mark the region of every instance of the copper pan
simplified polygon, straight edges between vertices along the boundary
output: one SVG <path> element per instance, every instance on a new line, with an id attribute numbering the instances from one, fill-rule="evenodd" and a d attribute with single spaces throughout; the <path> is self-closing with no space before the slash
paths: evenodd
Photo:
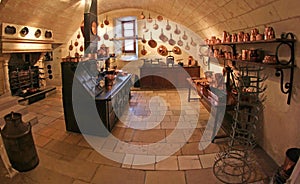
<path id="1" fill-rule="evenodd" d="M 160 45 L 157 49 L 157 52 L 162 56 L 167 56 L 168 55 L 168 51 L 166 47 L 164 45 Z"/>
<path id="2" fill-rule="evenodd" d="M 153 40 L 152 36 L 152 32 L 150 32 L 150 36 L 151 34 L 150 38 L 151 37 L 149 41 L 148 40 L 148 44 L 151 48 L 155 48 L 157 46 L 157 42 L 154 40 Z"/>

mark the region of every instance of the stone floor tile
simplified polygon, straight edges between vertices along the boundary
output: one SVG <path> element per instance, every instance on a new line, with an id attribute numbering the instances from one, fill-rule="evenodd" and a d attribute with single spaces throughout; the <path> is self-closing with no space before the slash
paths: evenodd
<path id="1" fill-rule="evenodd" d="M 161 128 L 164 129 L 173 129 L 177 126 L 177 122 L 171 121 L 163 121 L 161 124 Z"/>
<path id="2" fill-rule="evenodd" d="M 35 169 L 28 172 L 26 172 L 26 177 L 27 177 L 31 179 L 31 182 L 29 183 L 37 183 L 54 184 L 61 183 L 63 182 L 65 184 L 72 184 L 73 182 L 73 178 L 69 176 L 67 176 L 62 173 L 57 172 L 52 170 L 50 170 L 41 166 L 37 166 Z M 24 183 L 26 183 L 25 181 Z"/>
<path id="3" fill-rule="evenodd" d="M 151 130 L 136 130 L 133 136 L 132 142 L 138 142 L 153 143 L 158 142 L 164 140 L 165 136 L 165 130 L 162 130 L 155 129 Z"/>
<path id="4" fill-rule="evenodd" d="M 49 127 L 47 127 L 47 126 L 43 128 L 38 131 L 37 134 L 48 137 L 52 137 L 50 136 L 57 132 L 57 130 L 53 128 Z"/>
<path id="5" fill-rule="evenodd" d="M 44 148 L 47 150 L 49 150 L 63 155 L 67 156 L 71 158 L 74 158 L 78 156 L 82 149 L 82 147 L 71 145 L 73 144 L 68 144 L 64 142 L 55 140 L 53 140 L 47 144 Z"/>
<path id="6" fill-rule="evenodd" d="M 135 156 L 134 154 L 133 164 L 132 162 L 132 167 L 140 165 L 148 165 L 155 164 L 155 156 L 151 155 L 140 155 L 136 154 Z"/>
<path id="7" fill-rule="evenodd" d="M 63 141 L 64 140 L 69 136 L 69 133 L 63 130 L 57 130 L 49 137 L 55 140 Z"/>
<path id="8" fill-rule="evenodd" d="M 42 118 L 38 119 L 39 123 L 46 124 L 47 125 L 57 119 L 59 117 L 52 117 L 44 115 Z"/>
<path id="9" fill-rule="evenodd" d="M 197 155 L 192 155 L 194 156 L 178 156 L 179 168 L 181 170 L 187 170 L 196 169 L 200 169 L 202 168 L 198 157 Z"/>
<path id="10" fill-rule="evenodd" d="M 194 142 L 192 143 L 188 143 L 183 146 L 181 150 L 183 155 L 195 155 L 204 154 L 204 152 L 200 150 L 199 149 L 199 144 L 198 142 Z"/>
<path id="11" fill-rule="evenodd" d="M 44 154 L 41 153 L 39 156 L 40 158 L 40 166 L 42 166 L 52 171 L 54 171 L 65 175 L 74 178 L 82 180 L 88 182 L 90 182 L 92 178 L 95 173 L 98 166 L 98 164 L 84 161 L 85 160 L 75 159 L 68 161 L 57 159 L 54 158 Z"/>
<path id="12" fill-rule="evenodd" d="M 223 182 L 221 182 L 214 176 L 213 171 L 212 169 L 201 169 L 199 170 L 189 170 L 185 172 L 186 174 L 186 180 L 188 184 L 202 184 L 200 183 L 207 184 L 223 184 Z"/>
<path id="13" fill-rule="evenodd" d="M 219 144 L 211 143 L 212 142 L 207 142 L 207 144 L 203 144 L 203 143 L 201 144 L 206 145 L 201 147 L 203 148 L 201 149 L 203 149 L 205 154 L 216 153 L 220 152 L 221 150 L 221 148 Z M 204 146 L 208 145 L 207 147 Z"/>
<path id="14" fill-rule="evenodd" d="M 39 147 L 43 147 L 51 141 L 51 138 L 45 137 L 47 136 L 38 135 L 34 135 L 34 141 L 35 145 Z"/>
<path id="15" fill-rule="evenodd" d="M 133 162 L 134 156 L 134 154 L 126 154 L 125 156 L 121 167 L 124 168 L 131 168 Z"/>
<path id="16" fill-rule="evenodd" d="M 212 168 L 214 164 L 215 160 L 216 154 L 202 154 L 204 155 L 199 155 L 200 161 L 202 165 L 203 168 Z"/>
<path id="17" fill-rule="evenodd" d="M 95 175 L 92 180 L 92 183 L 95 184 L 103 183 L 104 184 L 144 184 L 145 178 L 145 171 L 137 170 L 132 170 L 119 168 L 108 166 L 101 165 L 97 170 L 96 174 Z"/>
<path id="18" fill-rule="evenodd" d="M 65 130 L 66 130 L 66 125 L 64 120 L 57 118 L 59 119 L 56 119 L 52 122 L 50 123 L 49 127 L 54 128 L 58 130 L 62 130 L 60 131 Z"/>
<path id="19" fill-rule="evenodd" d="M 72 184 L 89 184 L 89 183 L 79 180 L 75 180 Z"/>
<path id="20" fill-rule="evenodd" d="M 186 184 L 185 175 L 183 171 L 146 171 L 146 175 L 145 184 Z"/>
<path id="21" fill-rule="evenodd" d="M 161 156 L 157 156 L 156 159 L 156 163 L 157 161 L 155 168 L 157 170 L 179 170 L 178 163 L 178 161 L 177 156 L 171 156 L 165 159 L 165 157 Z M 161 160 L 162 159 L 164 160 Z"/>
<path id="22" fill-rule="evenodd" d="M 83 139 L 85 138 L 80 134 L 71 132 L 68 132 L 68 135 L 63 141 L 69 144 L 77 144 Z"/>
<path id="23" fill-rule="evenodd" d="M 120 167 L 122 163 L 114 161 L 108 158 L 107 158 L 101 154 L 94 150 L 93 150 L 86 160 L 93 163 L 97 163 L 99 164 L 111 166 L 116 167 Z"/>

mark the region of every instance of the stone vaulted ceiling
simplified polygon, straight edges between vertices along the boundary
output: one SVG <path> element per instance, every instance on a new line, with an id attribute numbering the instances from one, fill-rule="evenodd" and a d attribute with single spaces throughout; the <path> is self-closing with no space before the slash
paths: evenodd
<path id="1" fill-rule="evenodd" d="M 292 18 L 299 17 L 300 11 L 299 0 L 207 0 L 118 0 L 98 0 L 98 13 L 99 15 L 112 13 L 117 10 L 122 11 L 130 11 L 134 9 L 136 14 L 136 10 L 141 11 L 159 14 L 171 20 L 187 27 L 202 37 L 207 37 L 216 34 L 220 34 L 224 30 L 230 31 L 247 30 L 256 26 L 264 27 L 266 24 L 275 23 Z M 83 20 L 84 8 L 82 0 L 2 0 L 0 4 L 0 22 L 12 23 L 50 29 L 53 30 L 55 42 L 60 43 L 65 43 L 68 39 L 78 28 Z"/>

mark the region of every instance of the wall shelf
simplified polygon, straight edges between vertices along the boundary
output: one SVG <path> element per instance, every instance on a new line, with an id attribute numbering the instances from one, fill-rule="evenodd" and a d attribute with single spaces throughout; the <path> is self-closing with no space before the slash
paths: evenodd
<path id="1" fill-rule="evenodd" d="M 287 104 L 290 105 L 293 85 L 294 73 L 294 68 L 296 67 L 295 62 L 295 44 L 296 40 L 293 33 L 283 33 L 280 38 L 273 39 L 269 40 L 249 41 L 245 42 L 236 42 L 220 43 L 204 45 L 200 45 L 200 47 L 207 47 L 214 53 L 215 47 L 222 46 L 227 46 L 231 47 L 232 51 L 232 56 L 237 56 L 237 46 L 248 46 L 256 44 L 256 45 L 267 44 L 277 44 L 276 51 L 275 50 L 276 63 L 272 64 L 268 64 L 260 62 L 256 62 L 244 60 L 236 59 L 230 59 L 220 58 L 226 60 L 230 60 L 235 67 L 238 63 L 243 64 L 255 65 L 264 67 L 269 68 L 275 68 L 275 77 L 280 77 L 280 88 L 282 93 L 287 95 Z M 288 46 L 289 50 L 289 61 L 279 59 L 279 51 L 282 46 Z M 208 64 L 208 70 L 211 62 L 211 57 L 208 52 L 207 55 L 201 53 L 199 57 L 208 57 L 208 62 L 203 64 Z M 285 80 L 284 70 L 290 70 L 288 80 Z M 204 62 L 204 58 L 203 61 Z"/>

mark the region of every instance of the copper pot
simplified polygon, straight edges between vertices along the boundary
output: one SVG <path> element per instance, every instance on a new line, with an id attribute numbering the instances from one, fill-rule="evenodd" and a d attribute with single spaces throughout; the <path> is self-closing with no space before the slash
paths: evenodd
<path id="1" fill-rule="evenodd" d="M 243 42 L 244 36 L 244 32 L 239 32 L 238 35 L 238 42 Z"/>
<path id="2" fill-rule="evenodd" d="M 243 39 L 244 42 L 246 42 L 250 41 L 250 37 L 249 33 L 245 33 Z"/>
<path id="3" fill-rule="evenodd" d="M 235 33 L 232 34 L 231 42 L 237 42 L 238 41 L 237 36 L 237 34 Z"/>

